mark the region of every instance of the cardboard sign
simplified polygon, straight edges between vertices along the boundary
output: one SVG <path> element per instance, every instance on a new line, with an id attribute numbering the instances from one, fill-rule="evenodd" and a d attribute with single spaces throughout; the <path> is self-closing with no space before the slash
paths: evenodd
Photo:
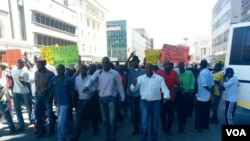
<path id="1" fill-rule="evenodd" d="M 2 54 L 2 59 L 1 63 L 2 62 L 9 64 L 10 66 L 14 66 L 18 64 L 17 63 L 18 59 L 22 58 L 22 54 L 20 49 L 9 49 L 11 50 L 6 50 L 6 53 L 4 54 Z"/>
<path id="2" fill-rule="evenodd" d="M 52 51 L 52 48 L 54 48 L 54 46 L 47 46 L 39 48 L 39 51 L 42 57 L 46 59 L 47 64 L 53 65 L 54 63 L 54 59 Z"/>
<path id="3" fill-rule="evenodd" d="M 176 64 L 180 61 L 184 61 L 185 64 L 188 64 L 189 52 L 189 47 L 185 46 L 177 46 L 165 44 L 164 45 L 161 51 L 161 59 L 160 57 L 161 62 L 164 62 L 166 60 L 172 61 L 171 62 Z"/>
<path id="4" fill-rule="evenodd" d="M 54 50 L 52 51 L 54 59 L 54 65 L 56 66 L 60 64 L 62 64 L 66 66 L 71 65 L 73 65 L 77 63 L 78 61 L 78 47 L 76 46 L 57 46 L 59 47 L 55 47 L 51 50 Z"/>
<path id="5" fill-rule="evenodd" d="M 159 61 L 159 56 L 161 52 L 161 49 L 152 49 L 148 50 L 145 50 L 146 62 L 146 63 L 150 63 L 154 65 L 157 65 L 158 59 Z"/>

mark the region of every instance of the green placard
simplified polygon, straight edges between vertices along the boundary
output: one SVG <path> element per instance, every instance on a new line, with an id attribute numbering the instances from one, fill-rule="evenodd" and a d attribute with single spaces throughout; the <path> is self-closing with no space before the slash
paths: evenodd
<path id="1" fill-rule="evenodd" d="M 73 65 L 77 63 L 78 61 L 78 50 L 77 46 L 73 45 L 70 45 L 66 46 L 62 46 L 54 47 L 52 53 L 53 53 L 54 61 L 54 65 L 56 66 L 60 64 L 62 64 L 66 66 L 71 65 Z"/>

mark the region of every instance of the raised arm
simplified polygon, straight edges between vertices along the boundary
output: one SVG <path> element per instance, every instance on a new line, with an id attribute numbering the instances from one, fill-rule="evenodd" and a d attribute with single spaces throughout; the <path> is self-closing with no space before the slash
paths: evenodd
<path id="1" fill-rule="evenodd" d="M 134 50 L 133 53 L 132 51 L 129 57 L 126 62 L 125 61 L 124 67 L 127 68 L 130 61 L 133 56 L 134 56 L 135 52 Z"/>

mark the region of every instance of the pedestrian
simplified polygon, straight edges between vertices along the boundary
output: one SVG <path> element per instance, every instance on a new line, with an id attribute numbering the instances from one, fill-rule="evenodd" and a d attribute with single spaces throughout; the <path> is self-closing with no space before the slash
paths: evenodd
<path id="1" fill-rule="evenodd" d="M 35 73 L 35 117 L 38 125 L 38 129 L 36 130 L 37 138 L 42 138 L 46 132 L 45 124 L 43 118 L 44 114 L 43 111 L 45 108 L 49 119 L 49 136 L 50 136 L 54 135 L 55 129 L 56 116 L 55 115 L 53 111 L 52 106 L 53 95 L 50 93 L 49 88 L 49 83 L 54 76 L 55 76 L 53 72 L 49 71 L 45 66 L 46 66 L 46 61 L 44 58 L 40 57 L 36 59 L 37 70 L 38 69 Z"/>
<path id="2" fill-rule="evenodd" d="M 209 130 L 210 109 L 210 105 L 211 93 L 213 93 L 214 80 L 213 77 L 212 73 L 208 68 L 208 64 L 207 60 L 202 60 L 200 64 L 200 68 L 201 70 L 198 77 L 197 82 L 198 80 L 198 91 L 196 95 L 195 108 L 195 122 L 193 132 L 201 132 L 203 129 L 208 130 Z"/>
<path id="3" fill-rule="evenodd" d="M 16 131 L 15 127 L 10 111 L 7 106 L 7 97 L 9 97 L 7 92 L 6 94 L 6 87 L 3 87 L 0 83 L 0 112 L 6 120 L 9 127 L 9 131 L 8 134 L 12 134 Z"/>
<path id="4" fill-rule="evenodd" d="M 194 107 L 195 99 L 195 95 L 198 91 L 198 86 L 197 79 L 200 72 L 200 71 L 197 64 L 195 63 L 193 63 L 190 69 L 189 67 L 188 69 L 191 70 L 195 78 L 195 84 L 194 91 L 192 95 L 192 103 L 191 103 L 193 108 L 191 110 L 189 114 L 189 117 L 192 118 L 194 114 Z"/>
<path id="5" fill-rule="evenodd" d="M 134 135 L 136 135 L 140 133 L 139 130 L 140 132 L 140 103 L 141 97 L 139 89 L 138 90 L 133 92 L 129 87 L 126 89 L 126 93 L 128 97 L 127 99 L 128 99 L 130 109 L 133 125 L 133 130 L 131 134 Z M 139 57 L 133 54 L 132 55 L 133 51 L 125 64 L 126 73 L 127 79 L 127 86 L 130 86 L 135 79 L 140 76 L 145 74 L 145 73 L 144 69 L 140 68 L 139 65 L 140 59 L 139 61 Z M 132 67 L 128 67 L 128 65 L 129 61 L 132 65 L 133 63 Z M 129 59 L 133 58 L 132 59 L 132 60 Z"/>
<path id="6" fill-rule="evenodd" d="M 161 117 L 162 131 L 168 134 L 168 135 L 172 135 L 172 126 L 174 121 L 174 117 L 176 112 L 176 96 L 175 87 L 180 85 L 178 76 L 177 72 L 173 70 L 173 63 L 167 60 L 165 60 L 163 64 L 164 69 L 163 70 L 159 70 L 157 74 L 163 77 L 164 79 L 164 81 L 168 88 L 170 93 L 171 98 L 164 103 L 161 103 Z"/>
<path id="7" fill-rule="evenodd" d="M 219 105 L 221 98 L 221 96 L 223 91 L 222 87 L 223 89 L 223 80 L 224 82 L 223 77 L 224 73 L 223 72 L 221 69 L 222 69 L 222 64 L 220 63 L 216 63 L 214 67 L 213 75 L 214 79 L 214 84 L 215 84 L 213 89 L 214 89 L 212 94 L 211 101 L 211 105 L 212 115 L 210 119 L 210 123 L 215 123 L 215 124 L 219 122 L 218 117 L 218 113 L 217 115 Z"/>
<path id="8" fill-rule="evenodd" d="M 111 63 L 109 58 L 105 56 L 102 60 L 102 69 L 97 70 L 91 77 L 85 85 L 84 92 L 85 93 L 89 92 L 89 87 L 95 83 L 97 83 L 97 85 L 99 93 L 99 99 L 101 110 L 102 115 L 102 119 L 105 125 L 107 138 L 106 141 L 115 141 L 116 139 L 116 118 L 115 120 L 116 114 L 116 101 L 117 93 L 119 93 L 121 98 L 121 101 L 124 102 L 125 97 L 121 78 L 119 74 L 116 70 L 111 69 Z"/>
<path id="9" fill-rule="evenodd" d="M 177 113 L 178 125 L 178 129 L 179 133 L 183 133 L 184 129 L 184 127 L 191 112 L 193 108 L 193 95 L 195 84 L 195 78 L 193 74 L 190 70 L 185 69 L 185 63 L 182 61 L 181 60 L 178 64 L 179 71 L 178 73 L 178 77 L 180 82 L 181 88 L 180 90 L 176 92 L 177 97 L 176 95 Z"/>
<path id="10" fill-rule="evenodd" d="M 68 114 L 67 122 L 66 131 L 67 134 L 71 134 L 73 130 L 74 121 L 73 112 L 73 108 L 75 107 L 78 97 L 76 94 L 76 93 L 73 89 L 73 92 L 70 98 L 71 98 L 70 107 Z M 77 76 L 76 74 L 75 76 L 76 70 L 74 66 L 68 66 L 66 67 L 65 68 L 65 75 L 70 78 L 74 89 L 75 86 L 75 79 Z"/>
<path id="11" fill-rule="evenodd" d="M 139 76 L 138 78 L 134 80 L 130 86 L 130 89 L 134 92 L 138 90 L 139 88 L 141 97 L 140 103 L 141 121 L 141 141 L 147 141 L 151 138 L 151 141 L 157 141 L 158 131 L 158 121 L 162 102 L 165 103 L 170 97 L 169 91 L 164 81 L 163 77 L 153 73 L 154 68 L 152 64 L 148 63 L 145 66 L 145 70 L 146 74 Z M 150 138 L 148 135 L 148 126 L 151 125 L 150 130 Z M 163 93 L 163 99 L 162 101 L 161 94 L 161 90 Z M 151 120 L 149 124 L 149 119 Z"/>
<path id="12" fill-rule="evenodd" d="M 225 87 L 225 106 L 226 104 L 225 110 L 225 114 L 226 124 L 229 125 L 233 125 L 234 123 L 234 117 L 237 104 L 237 93 L 239 85 L 239 81 L 238 80 L 234 74 L 234 70 L 231 68 L 227 68 L 225 72 L 224 82 L 223 86 Z"/>
<path id="13" fill-rule="evenodd" d="M 71 106 L 71 102 L 73 91 L 73 86 L 74 86 L 70 78 L 71 77 L 66 76 L 65 73 L 65 67 L 63 64 L 59 64 L 57 67 L 57 73 L 58 75 L 53 77 L 50 81 L 48 86 L 52 91 L 54 94 L 54 105 L 55 103 L 58 119 L 57 132 L 58 137 L 58 141 L 66 141 L 66 137 L 65 133 L 67 128 L 67 122 L 69 117 L 68 115 L 70 111 Z"/>
<path id="14" fill-rule="evenodd" d="M 92 76 L 88 74 L 88 69 L 86 65 L 83 64 L 79 67 L 80 75 L 77 76 L 75 80 L 75 88 L 78 93 L 78 98 L 76 116 L 76 122 L 74 127 L 73 134 L 70 138 L 69 141 L 78 141 L 80 137 L 82 126 L 83 128 L 84 123 L 86 123 L 86 117 L 89 116 L 89 119 L 92 125 L 94 131 L 94 135 L 97 135 L 99 131 L 98 124 L 98 119 L 97 112 L 94 110 L 96 109 L 94 101 L 96 100 L 94 96 L 95 96 L 96 92 L 97 89 L 95 85 L 93 85 L 89 86 L 89 91 L 87 92 L 83 92 L 83 89 L 86 84 L 91 77 Z"/>
<path id="15" fill-rule="evenodd" d="M 25 129 L 25 124 L 23 116 L 22 107 L 21 109 L 22 104 L 25 104 L 28 114 L 29 119 L 31 122 L 31 113 L 32 107 L 31 109 L 32 104 L 31 101 L 31 97 L 29 94 L 28 83 L 29 85 L 29 75 L 28 70 L 24 67 L 26 62 L 23 58 L 19 58 L 17 63 L 17 67 L 12 69 L 11 71 L 11 75 L 13 79 L 14 84 L 13 91 L 13 96 L 14 106 L 16 113 L 17 118 L 19 123 L 19 125 L 16 130 L 19 131 L 21 131 Z"/>

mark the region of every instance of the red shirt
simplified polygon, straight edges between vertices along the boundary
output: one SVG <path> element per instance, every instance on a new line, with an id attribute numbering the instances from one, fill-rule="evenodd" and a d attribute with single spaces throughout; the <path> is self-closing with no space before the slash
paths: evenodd
<path id="1" fill-rule="evenodd" d="M 178 74 L 175 72 L 177 71 L 171 70 L 169 74 L 166 74 L 165 70 L 160 70 L 156 73 L 159 75 L 163 77 L 166 84 L 170 92 L 170 97 L 171 95 L 170 101 L 176 100 L 175 99 L 176 95 L 175 90 L 175 84 L 179 83 Z"/>
<path id="2" fill-rule="evenodd" d="M 123 73 L 120 73 L 120 76 L 122 80 L 122 83 L 125 90 L 126 85 L 126 81 L 125 76 Z"/>

